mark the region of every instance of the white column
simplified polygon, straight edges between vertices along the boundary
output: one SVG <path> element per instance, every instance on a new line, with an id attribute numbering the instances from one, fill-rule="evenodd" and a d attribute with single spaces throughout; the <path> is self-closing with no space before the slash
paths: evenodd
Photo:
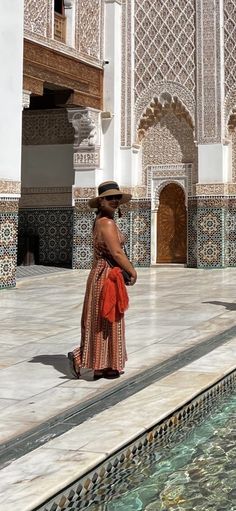
<path id="1" fill-rule="evenodd" d="M 1 111 L 0 120 L 0 144 L 1 148 L 0 169 L 0 180 L 20 181 L 21 173 L 21 143 L 22 121 L 22 87 L 23 65 L 23 22 L 24 0 L 14 0 L 14 9 L 12 2 L 5 2 L 1 10 L 0 23 L 0 67 L 1 71 L 0 90 Z"/>
<path id="2" fill-rule="evenodd" d="M 125 140 L 126 145 L 121 147 L 121 172 L 120 170 L 121 181 L 124 186 L 133 187 L 139 184 L 142 166 L 142 153 L 141 146 L 136 144 L 136 134 L 135 117 L 134 113 L 135 109 L 134 81 L 135 65 L 135 4 L 134 0 L 130 0 L 126 7 L 126 14 L 127 20 L 125 38 L 126 36 L 126 60 L 125 65 L 126 69 L 124 70 L 125 76 L 121 78 L 125 81 L 125 94 L 127 105 L 127 116 Z"/>
<path id="3" fill-rule="evenodd" d="M 75 47 L 75 1 L 73 0 L 64 0 L 64 4 L 66 19 L 66 43 L 68 46 Z"/>
<path id="4" fill-rule="evenodd" d="M 102 176 L 103 180 L 115 179 L 120 182 L 120 157 L 121 135 L 121 15 L 122 11 L 121 0 L 105 0 L 105 35 L 104 58 L 104 111 L 109 112 L 111 117 L 102 120 L 102 124 L 103 138 L 102 142 L 103 148 L 102 153 L 103 157 L 102 166 Z"/>
<path id="5" fill-rule="evenodd" d="M 100 111 L 90 108 L 70 108 L 67 109 L 69 121 L 73 126 L 75 134 L 74 142 L 73 167 L 75 172 L 74 181 L 74 191 L 79 188 L 87 188 L 88 190 L 96 187 L 96 173 L 99 172 L 100 164 Z"/>

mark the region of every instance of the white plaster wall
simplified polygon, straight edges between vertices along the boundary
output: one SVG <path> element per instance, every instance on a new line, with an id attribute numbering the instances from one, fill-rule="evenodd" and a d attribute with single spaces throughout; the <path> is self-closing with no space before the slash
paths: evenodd
<path id="1" fill-rule="evenodd" d="M 134 186 L 142 184 L 142 148 L 136 149 L 129 147 L 121 147 L 121 162 L 120 179 L 120 183 L 123 186 Z"/>
<path id="2" fill-rule="evenodd" d="M 23 57 L 23 16 L 24 0 L 14 0 L 14 2 L 10 1 L 1 2 L 0 27 L 0 67 L 1 71 L 0 92 L 0 179 L 6 179 L 19 181 L 21 169 L 21 140 L 22 118 L 22 91 Z"/>
<path id="3" fill-rule="evenodd" d="M 71 186 L 74 182 L 73 157 L 73 147 L 70 143 L 63 145 L 45 145 L 23 146 L 22 153 L 22 187 L 62 187 Z"/>
<path id="4" fill-rule="evenodd" d="M 220 183 L 227 182 L 231 180 L 231 163 L 230 146 L 221 144 L 208 144 L 204 145 L 198 145 L 198 161 L 199 179 L 199 183 Z"/>

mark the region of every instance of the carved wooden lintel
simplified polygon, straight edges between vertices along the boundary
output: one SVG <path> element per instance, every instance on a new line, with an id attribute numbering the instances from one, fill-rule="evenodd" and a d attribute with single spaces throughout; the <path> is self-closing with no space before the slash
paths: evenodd
<path id="1" fill-rule="evenodd" d="M 72 91 L 69 101 L 70 104 L 90 107 L 102 110 L 103 86 L 103 70 L 82 62 L 75 58 L 61 53 L 57 51 L 25 39 L 24 44 L 24 88 L 32 91 L 32 93 L 39 95 L 43 95 L 43 84 L 46 83 L 54 84 Z"/>
<path id="2" fill-rule="evenodd" d="M 33 94 L 41 96 L 43 95 L 43 80 L 31 76 L 25 75 L 24 74 L 23 81 L 23 89 L 26 90 L 30 90 L 31 92 L 31 94 Z"/>

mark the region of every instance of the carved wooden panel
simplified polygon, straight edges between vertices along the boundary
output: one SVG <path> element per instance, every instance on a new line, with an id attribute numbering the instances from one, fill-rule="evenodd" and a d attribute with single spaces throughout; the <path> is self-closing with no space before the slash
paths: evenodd
<path id="1" fill-rule="evenodd" d="M 184 191 L 183 191 L 181 187 L 173 183 L 171 183 L 163 189 L 160 195 L 160 203 L 158 213 L 157 230 L 157 263 L 186 263 L 187 247 L 187 223 Z"/>
<path id="2" fill-rule="evenodd" d="M 32 88 L 26 88 L 31 84 L 33 88 L 34 82 L 42 84 L 45 82 L 69 89 L 73 91 L 71 95 L 70 104 L 91 107 L 101 110 L 103 97 L 103 70 L 82 62 L 74 58 L 38 44 L 32 42 L 25 39 L 24 42 L 24 87 L 31 91 L 32 93 L 37 94 L 38 92 Z M 31 83 L 27 83 L 30 78 Z"/>

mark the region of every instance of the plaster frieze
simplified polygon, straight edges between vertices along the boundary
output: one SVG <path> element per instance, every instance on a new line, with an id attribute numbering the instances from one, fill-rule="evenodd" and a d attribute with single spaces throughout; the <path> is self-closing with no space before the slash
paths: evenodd
<path id="1" fill-rule="evenodd" d="M 21 182 L 17 181 L 6 180 L 4 179 L 0 179 L 0 194 L 17 194 L 17 195 L 21 193 Z"/>
<path id="2" fill-rule="evenodd" d="M 236 195 L 236 183 L 209 183 L 205 184 L 197 183 L 196 186 L 195 190 L 196 192 L 196 196 L 225 196 Z"/>
<path id="3" fill-rule="evenodd" d="M 3 213 L 13 213 L 18 212 L 19 206 L 19 199 L 17 198 L 11 199 L 13 198 L 5 197 L 0 197 L 0 212 Z"/>

